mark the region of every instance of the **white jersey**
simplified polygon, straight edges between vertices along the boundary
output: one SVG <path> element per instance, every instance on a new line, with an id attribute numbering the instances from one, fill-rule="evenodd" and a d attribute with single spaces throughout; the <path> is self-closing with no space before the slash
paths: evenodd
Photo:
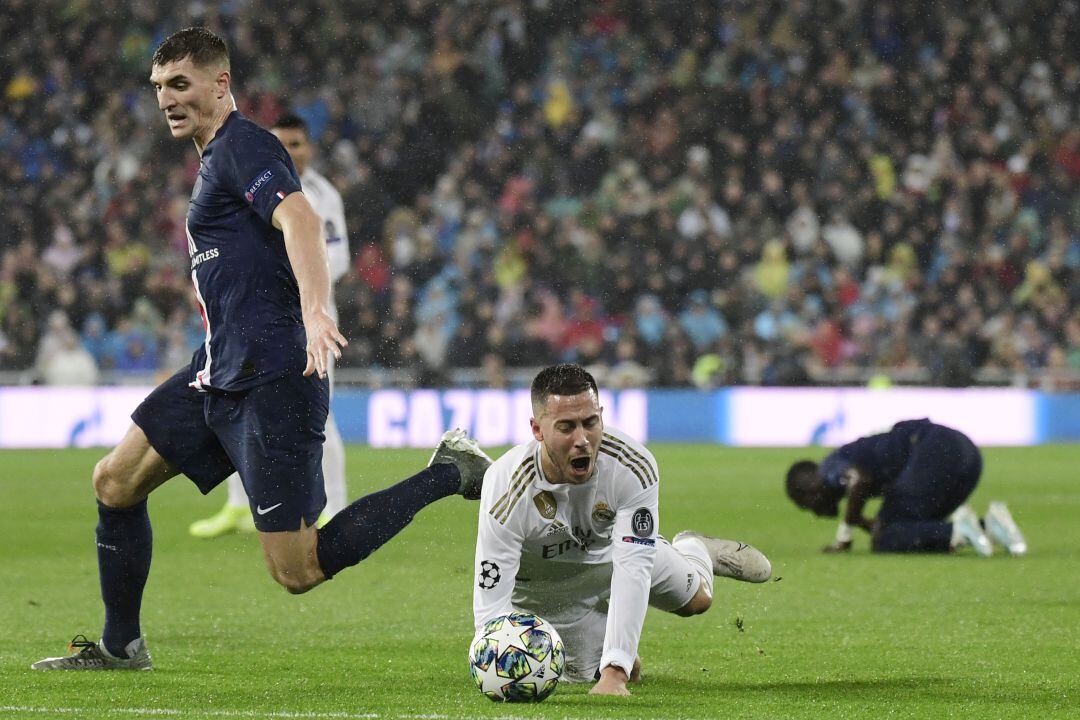
<path id="1" fill-rule="evenodd" d="M 649 598 L 658 529 L 658 468 L 653 455 L 642 445 L 615 428 L 605 428 L 592 479 L 582 485 L 552 484 L 544 477 L 540 459 L 540 443 L 534 440 L 514 447 L 492 464 L 485 476 L 481 499 L 475 560 L 474 619 L 477 628 L 491 618 L 517 607 L 531 610 L 558 626 L 572 623 L 597 607 L 606 607 L 607 617 L 600 668 L 614 664 L 629 673 L 634 663 Z"/>
<path id="2" fill-rule="evenodd" d="M 309 166 L 300 177 L 303 192 L 316 213 L 322 221 L 324 238 L 327 245 L 331 286 L 331 295 L 329 307 L 332 318 L 337 322 L 338 314 L 333 292 L 333 283 L 347 273 L 350 263 L 350 259 L 343 202 L 340 194 L 330 181 Z"/>

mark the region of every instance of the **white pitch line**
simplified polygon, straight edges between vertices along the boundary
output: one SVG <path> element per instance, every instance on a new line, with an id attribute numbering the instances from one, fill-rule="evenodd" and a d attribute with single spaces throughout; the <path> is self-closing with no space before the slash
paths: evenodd
<path id="1" fill-rule="evenodd" d="M 15 713 L 47 715 L 69 715 L 88 714 L 96 717 L 107 716 L 170 717 L 210 716 L 224 718 L 283 718 L 289 720 L 332 720 L 381 720 L 385 719 L 414 720 L 476 720 L 474 715 L 453 716 L 442 714 L 391 714 L 305 711 L 266 711 L 209 709 L 143 708 L 124 708 L 52 707 L 0 705 L 0 715 Z M 526 716 L 506 715 L 499 720 L 536 720 Z"/>
<path id="2" fill-rule="evenodd" d="M 408 720 L 456 720 L 452 716 L 437 714 L 384 715 L 376 713 L 325 712 L 309 711 L 269 711 L 200 709 L 152 708 L 124 708 L 120 707 L 106 708 L 9 706 L 0 705 L 0 714 L 13 713 L 56 715 L 92 714 L 96 716 L 121 715 L 172 717 L 199 716 L 209 716 L 225 718 L 273 718 L 300 719 L 379 720 L 383 718 L 400 718 Z M 464 715 L 459 720 L 467 720 Z"/>

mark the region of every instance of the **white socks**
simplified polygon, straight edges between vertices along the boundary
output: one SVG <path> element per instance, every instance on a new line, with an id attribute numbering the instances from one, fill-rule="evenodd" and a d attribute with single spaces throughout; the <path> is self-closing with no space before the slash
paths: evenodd
<path id="1" fill-rule="evenodd" d="M 324 512 L 332 517 L 349 504 L 345 475 L 345 450 L 343 440 L 331 413 L 327 419 L 325 430 L 325 439 L 322 464 L 327 502 Z"/>

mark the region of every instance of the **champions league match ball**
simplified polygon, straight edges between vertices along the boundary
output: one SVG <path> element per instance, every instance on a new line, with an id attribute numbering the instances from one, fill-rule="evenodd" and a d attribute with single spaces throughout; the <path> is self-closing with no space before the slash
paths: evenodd
<path id="1" fill-rule="evenodd" d="M 537 616 L 522 612 L 513 612 L 494 618 L 487 622 L 472 641 L 469 654 L 469 669 L 478 689 L 491 700 L 499 702 L 540 702 L 555 690 L 562 673 L 565 659 L 562 640 L 553 626 Z"/>

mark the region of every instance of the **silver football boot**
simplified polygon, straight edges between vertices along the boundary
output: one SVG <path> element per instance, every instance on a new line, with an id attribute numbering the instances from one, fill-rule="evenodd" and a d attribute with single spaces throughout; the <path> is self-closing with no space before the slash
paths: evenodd
<path id="1" fill-rule="evenodd" d="M 144 638 L 140 637 L 128 644 L 125 650 L 128 656 L 126 658 L 114 657 L 104 649 L 103 644 L 90 641 L 83 635 L 77 635 L 68 645 L 71 654 L 61 657 L 46 658 L 32 664 L 31 668 L 35 670 L 153 670 L 152 660 Z"/>
<path id="2" fill-rule="evenodd" d="M 687 530 L 677 533 L 672 541 L 674 543 L 683 538 L 693 538 L 702 542 L 708 551 L 712 562 L 714 576 L 727 577 L 746 582 L 761 583 L 770 579 L 772 571 L 771 564 L 767 557 L 757 549 L 747 544 L 736 541 L 716 538 L 693 531 Z"/>

